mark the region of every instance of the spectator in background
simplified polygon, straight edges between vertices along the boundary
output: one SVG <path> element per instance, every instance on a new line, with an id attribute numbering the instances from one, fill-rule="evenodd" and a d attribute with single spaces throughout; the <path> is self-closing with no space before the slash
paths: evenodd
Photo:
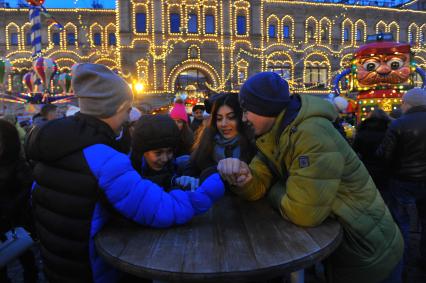
<path id="1" fill-rule="evenodd" d="M 28 232 L 33 232 L 33 226 L 30 208 L 30 191 L 32 183 L 31 171 L 28 165 L 24 159 L 21 150 L 21 145 L 18 133 L 14 125 L 4 120 L 0 119 L 0 241 L 4 241 L 4 234 L 14 227 L 23 226 Z M 29 249 L 20 256 L 19 260 L 23 268 L 24 283 L 37 282 L 37 268 L 34 253 Z M 7 267 L 0 268 L 0 282 L 10 282 L 7 276 Z"/>
<path id="2" fill-rule="evenodd" d="M 360 123 L 357 129 L 353 145 L 354 150 L 366 167 L 374 181 L 376 186 L 379 190 L 386 204 L 390 204 L 390 195 L 388 186 L 389 184 L 390 173 L 387 164 L 381 159 L 377 158 L 376 153 L 375 155 L 377 149 L 383 140 L 388 127 L 391 121 L 388 115 L 381 109 L 378 108 L 369 113 L 366 119 Z"/>
<path id="3" fill-rule="evenodd" d="M 190 127 L 194 134 L 196 132 L 202 124 L 204 119 L 203 118 L 203 114 L 205 110 L 205 109 L 204 105 L 200 105 L 198 104 L 194 106 L 193 105 L 192 111 L 193 115 L 193 119 L 191 123 Z"/>
<path id="4" fill-rule="evenodd" d="M 46 277 L 50 283 L 75 282 L 116 282 L 119 278 L 119 273 L 100 258 L 94 246 L 94 237 L 108 220 L 111 214 L 119 214 L 140 224 L 153 227 L 168 227 L 189 222 L 195 215 L 205 212 L 224 192 L 223 184 L 218 174 L 211 175 L 193 192 L 174 190 L 169 193 L 150 181 L 142 178 L 133 168 L 128 156 L 118 151 L 120 147 L 118 139 L 121 135 L 124 122 L 128 121 L 133 95 L 126 81 L 103 65 L 84 63 L 79 65 L 73 70 L 72 87 L 79 102 L 80 112 L 72 116 L 50 122 L 31 131 L 26 143 L 27 156 L 35 162 L 34 176 L 35 184 L 32 193 L 32 201 L 37 231 L 39 236 Z"/>
<path id="5" fill-rule="evenodd" d="M 378 156 L 384 158 L 385 162 L 390 165 L 390 174 L 392 178 L 390 181 L 390 191 L 394 200 L 395 200 L 390 207 L 403 234 L 405 242 L 404 259 L 406 264 L 408 260 L 410 215 L 408 210 L 408 206 L 416 204 L 418 212 L 418 216 L 421 226 L 420 253 L 421 257 L 419 261 L 420 266 L 426 267 L 426 89 L 414 88 L 405 93 L 402 98 L 401 108 L 403 115 L 391 123 L 381 144 L 377 151 Z"/>
<path id="6" fill-rule="evenodd" d="M 180 140 L 175 153 L 177 157 L 184 155 L 189 155 L 194 141 L 194 135 L 192 131 L 189 126 L 189 120 L 184 103 L 183 99 L 176 99 L 173 107 L 170 112 L 170 116 L 175 122 L 178 127 L 180 134 Z"/>
<path id="7" fill-rule="evenodd" d="M 33 125 L 34 127 L 38 127 L 42 126 L 49 121 L 53 120 L 58 118 L 58 108 L 56 105 L 52 104 L 46 104 L 42 106 L 40 113 L 35 115 L 33 119 Z"/>
<path id="8" fill-rule="evenodd" d="M 19 138 L 22 145 L 24 144 L 26 133 L 25 129 L 21 127 L 20 123 L 17 120 L 16 116 L 12 115 L 8 114 L 10 115 L 5 115 L 5 116 L 1 118 L 8 121 L 13 125 L 14 125 L 18 132 Z"/>

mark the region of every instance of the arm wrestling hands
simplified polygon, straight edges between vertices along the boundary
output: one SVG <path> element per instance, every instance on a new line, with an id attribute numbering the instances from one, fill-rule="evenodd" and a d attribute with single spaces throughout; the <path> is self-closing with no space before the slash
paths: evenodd
<path id="1" fill-rule="evenodd" d="M 239 187 L 242 187 L 248 183 L 249 183 L 252 178 L 251 171 L 247 163 L 236 158 L 227 158 L 219 161 L 217 168 L 221 176 L 225 180 L 231 185 Z"/>

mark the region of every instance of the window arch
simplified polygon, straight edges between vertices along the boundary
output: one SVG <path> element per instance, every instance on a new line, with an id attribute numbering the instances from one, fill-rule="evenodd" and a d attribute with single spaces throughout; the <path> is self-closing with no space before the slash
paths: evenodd
<path id="1" fill-rule="evenodd" d="M 72 23 L 67 23 L 64 27 L 62 34 L 62 40 L 63 44 L 62 48 L 70 47 L 74 47 L 78 48 L 78 30 L 76 26 Z"/>
<path id="2" fill-rule="evenodd" d="M 304 70 L 304 74 L 303 76 L 305 88 L 316 88 L 323 89 L 328 88 L 329 83 L 329 77 L 331 73 L 331 66 L 329 60 L 325 55 L 317 53 L 313 53 L 306 57 L 305 61 Z"/>
<path id="3" fill-rule="evenodd" d="M 150 26 L 150 20 L 149 5 L 147 0 L 147 3 L 135 3 L 133 0 L 132 3 L 133 15 L 132 20 L 132 30 L 134 34 L 146 34 L 149 32 L 148 29 Z"/>
<path id="4" fill-rule="evenodd" d="M 203 21 L 204 19 L 203 28 L 203 33 L 207 35 L 216 34 L 218 33 L 218 29 L 217 22 L 218 24 L 217 7 L 215 6 L 207 6 L 206 3 L 203 7 Z"/>
<path id="5" fill-rule="evenodd" d="M 419 41 L 421 44 L 425 44 L 426 42 L 426 24 L 423 24 L 419 29 Z"/>
<path id="6" fill-rule="evenodd" d="M 385 22 L 381 20 L 382 21 L 379 21 L 376 25 L 376 33 L 383 33 L 387 31 L 387 26 Z"/>
<path id="7" fill-rule="evenodd" d="M 361 19 L 360 19 L 356 21 L 354 26 L 355 36 L 354 41 L 358 47 L 359 44 L 357 43 L 362 43 L 366 41 L 367 31 L 367 26 L 365 22 Z"/>
<path id="8" fill-rule="evenodd" d="M 95 23 L 91 25 L 89 30 L 90 38 L 90 45 L 93 49 L 94 48 L 97 46 L 102 46 L 104 41 L 103 34 L 103 28 L 100 24 L 96 23 Z"/>
<path id="9" fill-rule="evenodd" d="M 181 5 L 175 4 L 169 4 L 168 9 L 167 17 L 168 25 L 168 32 L 171 34 L 179 34 L 182 32 L 182 28 L 184 24 L 182 21 L 182 9 Z"/>
<path id="10" fill-rule="evenodd" d="M 244 83 L 247 79 L 248 75 L 248 70 L 249 64 L 246 60 L 242 59 L 240 59 L 237 63 L 238 85 L 240 85 Z"/>
<path id="11" fill-rule="evenodd" d="M 22 49 L 31 48 L 31 23 L 27 22 L 21 28 L 21 47 Z"/>
<path id="12" fill-rule="evenodd" d="M 188 49 L 188 58 L 193 59 L 194 59 L 198 58 L 199 60 L 201 52 L 199 46 L 198 46 L 194 44 L 195 45 L 191 45 Z"/>
<path id="13" fill-rule="evenodd" d="M 342 23 L 341 38 L 342 45 L 347 44 L 352 45 L 353 43 L 353 34 L 354 26 L 352 21 L 348 18 L 349 19 L 345 19 Z"/>
<path id="14" fill-rule="evenodd" d="M 20 29 L 18 25 L 12 22 L 13 23 L 9 23 L 6 27 L 6 46 L 8 50 L 9 48 L 10 50 L 11 46 L 19 48 L 20 46 Z"/>
<path id="15" fill-rule="evenodd" d="M 419 32 L 419 28 L 417 24 L 415 23 L 413 23 L 409 25 L 408 30 L 408 37 L 407 39 L 410 44 L 417 44 L 419 41 L 419 35 L 418 37 Z"/>
<path id="16" fill-rule="evenodd" d="M 394 21 L 387 26 L 387 32 L 392 33 L 394 37 L 394 41 L 395 39 L 398 43 L 400 41 L 399 32 L 400 29 L 398 24 Z"/>
<path id="17" fill-rule="evenodd" d="M 200 33 L 200 20 L 201 22 L 200 16 L 200 12 L 199 5 L 186 5 L 186 18 L 185 16 L 186 22 L 186 29 L 188 34 L 196 35 Z"/>
<path id="18" fill-rule="evenodd" d="M 331 44 L 332 40 L 332 22 L 328 18 L 324 17 L 320 20 L 319 25 L 319 33 L 318 42 L 321 43 L 321 42 L 324 43 Z"/>
<path id="19" fill-rule="evenodd" d="M 149 63 L 147 60 L 141 59 L 136 62 L 137 72 L 138 81 L 139 80 L 144 83 L 148 82 L 148 75 L 149 77 L 148 71 Z"/>
<path id="20" fill-rule="evenodd" d="M 234 34 L 241 37 L 245 37 L 249 36 L 250 26 L 250 2 L 246 1 L 239 0 L 234 3 L 235 10 L 234 25 Z"/>
<path id="21" fill-rule="evenodd" d="M 287 15 L 283 17 L 281 21 L 282 29 L 282 37 L 284 42 L 293 44 L 294 42 L 294 20 L 291 16 Z"/>
<path id="22" fill-rule="evenodd" d="M 105 47 L 106 48 L 108 48 L 116 46 L 116 25 L 112 23 L 110 23 L 105 27 L 104 31 L 105 30 L 104 38 L 107 39 L 104 41 Z"/>
<path id="23" fill-rule="evenodd" d="M 266 27 L 267 29 L 267 41 L 276 40 L 280 41 L 280 35 L 281 33 L 279 31 L 280 21 L 278 17 L 275 15 L 273 14 L 269 16 L 268 17 L 266 21 L 267 25 Z"/>
<path id="24" fill-rule="evenodd" d="M 317 35 L 318 33 L 318 21 L 313 17 L 311 16 L 307 18 L 305 22 L 305 43 L 312 42 L 316 42 L 318 37 Z"/>

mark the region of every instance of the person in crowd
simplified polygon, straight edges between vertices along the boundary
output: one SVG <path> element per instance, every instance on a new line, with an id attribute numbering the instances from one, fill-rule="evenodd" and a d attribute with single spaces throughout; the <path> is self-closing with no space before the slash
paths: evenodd
<path id="1" fill-rule="evenodd" d="M 402 98 L 401 108 L 403 115 L 391 123 L 382 142 L 377 151 L 377 155 L 390 165 L 390 174 L 392 178 L 390 182 L 390 191 L 395 201 L 391 206 L 392 211 L 403 234 L 406 246 L 404 253 L 404 262 L 406 263 L 408 259 L 410 217 L 407 206 L 417 204 L 418 216 L 421 227 L 420 252 L 421 257 L 418 259 L 419 265 L 425 268 L 426 264 L 426 90 L 418 88 L 413 88 L 405 93 Z"/>
<path id="2" fill-rule="evenodd" d="M 167 115 L 144 115 L 136 122 L 133 133 L 131 159 L 133 167 L 146 179 L 148 179 L 162 187 L 167 191 L 177 187 L 177 186 L 194 190 L 198 185 L 199 179 L 188 176 L 182 176 L 186 160 L 183 156 L 177 159 L 174 156 L 175 149 L 179 142 L 179 130 L 175 122 Z"/>
<path id="3" fill-rule="evenodd" d="M 207 211 L 215 201 L 224 194 L 224 186 L 219 175 L 215 173 L 205 178 L 202 183 L 194 192 L 177 190 L 167 193 L 162 188 L 148 180 L 143 179 L 133 168 L 129 156 L 116 150 L 120 147 L 117 138 L 121 135 L 123 123 L 129 119 L 133 96 L 127 82 L 103 65 L 82 63 L 73 70 L 72 86 L 79 102 L 80 112 L 72 116 L 52 121 L 31 131 L 25 146 L 28 157 L 35 163 L 34 174 L 35 181 L 31 197 L 37 232 L 40 242 L 45 274 L 49 282 L 116 282 L 119 278 L 119 273 L 100 258 L 94 246 L 94 237 L 106 222 L 111 214 L 119 214 L 140 224 L 153 227 L 167 227 L 188 222 L 196 215 Z"/>
<path id="4" fill-rule="evenodd" d="M 211 98 L 209 102 L 211 105 L 211 113 L 209 123 L 198 135 L 194 145 L 190 160 L 190 170 L 186 171 L 192 175 L 197 176 L 202 173 L 205 169 L 216 165 L 222 159 L 231 157 L 240 159 L 249 163 L 257 151 L 252 141 L 253 139 L 250 129 L 243 124 L 242 119 L 242 111 L 238 101 L 238 95 L 230 93 L 223 94 L 219 94 Z"/>
<path id="5" fill-rule="evenodd" d="M 33 125 L 34 127 L 38 127 L 42 126 L 49 121 L 54 120 L 58 118 L 58 108 L 56 105 L 52 104 L 44 104 L 41 109 L 40 113 L 34 116 L 33 121 Z"/>
<path id="6" fill-rule="evenodd" d="M 386 164 L 382 159 L 378 159 L 375 153 L 378 147 L 381 143 L 385 135 L 387 128 L 391 121 L 388 115 L 381 109 L 377 108 L 370 112 L 365 120 L 360 123 L 357 129 L 355 138 L 352 147 L 366 167 L 376 186 L 379 190 L 386 204 L 390 204 L 390 196 L 388 187 L 390 178 L 389 169 Z"/>
<path id="7" fill-rule="evenodd" d="M 331 102 L 334 106 L 338 114 L 337 118 L 334 120 L 333 124 L 334 126 L 345 139 L 349 142 L 350 142 L 350 140 L 347 135 L 344 125 L 345 121 L 343 120 L 341 116 L 345 113 L 348 106 L 348 101 L 344 98 L 340 96 L 336 96 L 338 97 L 332 97 Z"/>
<path id="8" fill-rule="evenodd" d="M 0 242 L 5 240 L 5 233 L 15 227 L 23 227 L 29 232 L 33 231 L 30 208 L 30 191 L 32 182 L 31 171 L 24 159 L 21 150 L 21 145 L 18 133 L 14 125 L 8 121 L 0 119 Z M 23 268 L 23 273 L 24 283 L 37 282 L 38 272 L 33 251 L 29 249 L 20 256 L 19 260 Z M 0 282 L 11 282 L 8 277 L 7 272 L 7 266 L 0 269 Z"/>
<path id="9" fill-rule="evenodd" d="M 170 117 L 174 120 L 177 125 L 180 132 L 180 140 L 175 153 L 176 157 L 184 155 L 189 155 L 194 142 L 194 135 L 188 124 L 189 122 L 188 113 L 187 115 L 183 99 L 178 98 L 175 102 L 173 107 L 170 112 Z"/>
<path id="10" fill-rule="evenodd" d="M 205 109 L 204 105 L 197 104 L 192 108 L 193 118 L 190 127 L 194 134 L 200 127 L 201 127 L 204 119 L 203 118 L 203 114 L 205 110 Z"/>
<path id="11" fill-rule="evenodd" d="M 330 103 L 320 98 L 304 95 L 296 95 L 290 96 L 288 83 L 274 72 L 262 72 L 251 77 L 243 85 L 239 94 L 240 103 L 244 112 L 243 120 L 252 127 L 257 137 L 256 141 L 258 152 L 250 164 L 235 158 L 222 159 L 218 165 L 218 170 L 231 185 L 231 189 L 238 195 L 248 200 L 257 200 L 268 194 L 271 205 L 277 208 L 282 216 L 297 225 L 308 227 L 319 226 L 326 218 L 330 217 L 340 222 L 343 230 L 343 239 L 341 245 L 326 259 L 326 274 L 329 282 L 400 282 L 402 265 L 401 261 L 404 243 L 400 232 L 368 172 L 350 146 L 332 125 L 337 116 L 337 112 Z"/>
<path id="12" fill-rule="evenodd" d="M 393 109 L 390 113 L 389 115 L 392 120 L 394 120 L 400 118 L 402 116 L 402 112 L 401 108 L 395 108 L 397 109 Z"/>
<path id="13" fill-rule="evenodd" d="M 14 115 L 8 114 L 1 118 L 8 121 L 12 124 L 14 125 L 18 132 L 20 141 L 22 146 L 25 140 L 26 132 L 24 128 L 22 127 L 18 121 L 17 117 Z"/>

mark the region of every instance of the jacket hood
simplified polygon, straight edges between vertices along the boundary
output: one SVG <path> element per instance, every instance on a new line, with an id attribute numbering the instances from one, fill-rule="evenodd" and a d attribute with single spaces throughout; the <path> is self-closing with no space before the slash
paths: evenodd
<path id="1" fill-rule="evenodd" d="M 294 125 L 298 125 L 303 121 L 313 117 L 321 117 L 329 120 L 332 122 L 338 118 L 338 114 L 334 106 L 329 102 L 324 99 L 317 97 L 309 95 L 300 95 L 301 101 L 301 108 L 297 116 L 294 121 Z"/>
<path id="2" fill-rule="evenodd" d="M 36 127 L 31 131 L 25 146 L 26 153 L 29 159 L 36 161 L 52 162 L 60 159 L 73 153 L 81 150 L 93 144 L 106 144 L 115 147 L 115 135 L 113 130 L 104 122 L 94 117 L 78 113 L 76 115 L 60 119 L 50 121 L 41 127 Z"/>

